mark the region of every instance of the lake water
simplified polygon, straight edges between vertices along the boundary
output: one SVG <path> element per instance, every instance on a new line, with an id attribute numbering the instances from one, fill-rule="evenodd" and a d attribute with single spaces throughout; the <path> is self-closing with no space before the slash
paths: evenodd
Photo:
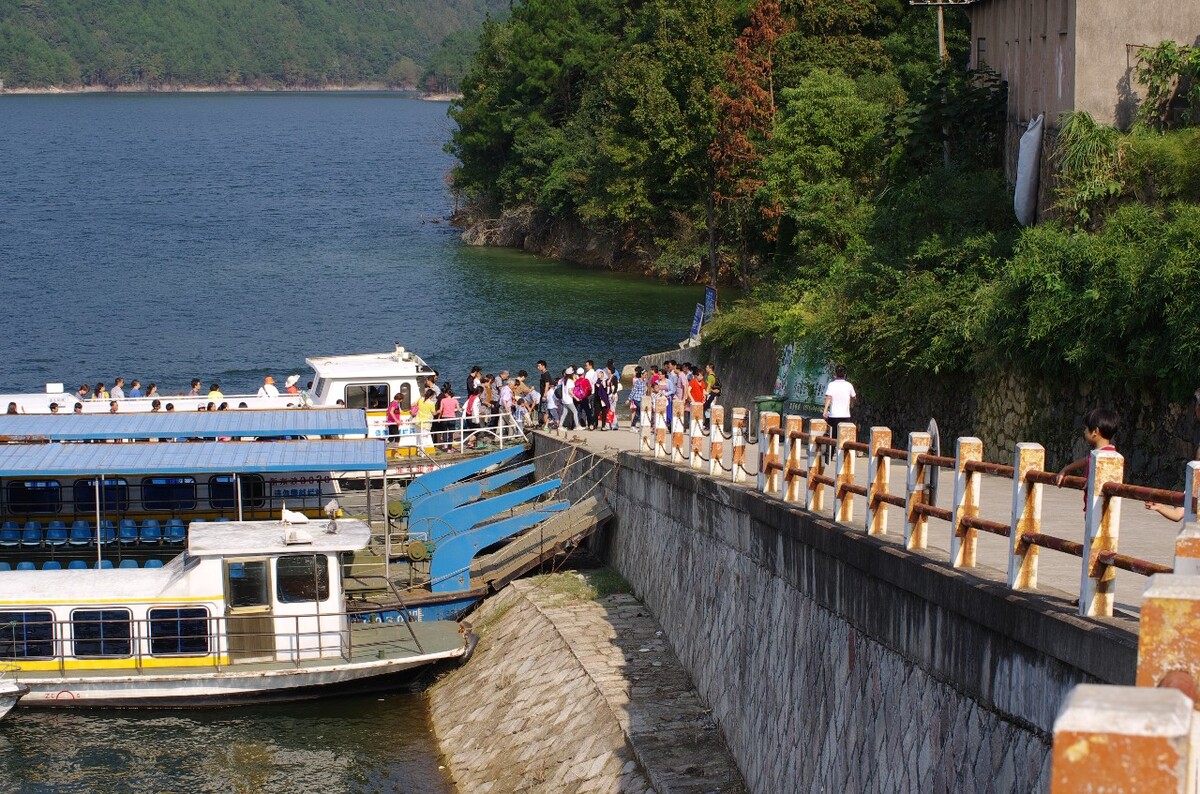
<path id="1" fill-rule="evenodd" d="M 98 95 L 0 98 L 0 277 L 6 299 L 0 321 L 0 391 L 40 391 L 46 382 L 111 382 L 116 375 L 156 382 L 166 395 L 184 391 L 192 377 L 219 382 L 226 393 L 258 389 L 263 376 L 302 372 L 305 356 L 388 350 L 398 340 L 459 385 L 470 365 L 533 371 L 539 357 L 560 368 L 588 357 L 622 363 L 685 338 L 701 288 L 661 285 L 639 277 L 583 270 L 517 252 L 468 248 L 444 218 L 453 208 L 445 180 L 452 159 L 441 150 L 451 131 L 446 105 L 381 94 Z"/>
<path id="2" fill-rule="evenodd" d="M 560 368 L 588 357 L 626 362 L 685 337 L 701 289 L 667 286 L 630 276 L 581 270 L 516 252 L 466 248 L 444 218 L 453 208 L 444 180 L 452 161 L 441 149 L 451 130 L 446 105 L 381 94 L 104 95 L 0 98 L 0 391 L 39 391 L 48 382 L 111 382 L 116 375 L 157 382 L 166 395 L 184 390 L 193 377 L 219 382 L 227 393 L 256 390 L 263 376 L 302 372 L 305 356 L 386 350 L 399 340 L 459 385 L 470 364 L 532 371 L 539 357 Z M 0 792 L 103 791 L 272 792 L 447 791 L 421 695 L 397 694 L 327 703 L 207 712 L 16 712 L 0 724 Z"/>

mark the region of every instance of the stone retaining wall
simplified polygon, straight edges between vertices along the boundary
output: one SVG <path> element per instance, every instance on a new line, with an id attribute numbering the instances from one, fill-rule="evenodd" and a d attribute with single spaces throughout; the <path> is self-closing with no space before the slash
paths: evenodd
<path id="1" fill-rule="evenodd" d="M 597 465 L 575 488 L 586 489 L 597 480 L 617 517 L 596 546 L 653 612 L 719 724 L 751 791 L 836 791 L 1029 792 L 1048 788 L 1051 729 L 1059 704 L 1076 683 L 1133 683 L 1136 660 L 1136 622 L 1126 619 L 1098 620 L 1076 618 L 1056 599 L 1010 591 L 1000 579 L 960 573 L 937 559 L 832 523 L 754 491 L 630 452 Z M 564 443 L 538 434 L 534 454 L 541 456 L 562 445 L 562 455 L 539 457 L 539 477 L 566 460 Z M 564 479 L 570 482 L 595 462 L 585 455 Z"/>

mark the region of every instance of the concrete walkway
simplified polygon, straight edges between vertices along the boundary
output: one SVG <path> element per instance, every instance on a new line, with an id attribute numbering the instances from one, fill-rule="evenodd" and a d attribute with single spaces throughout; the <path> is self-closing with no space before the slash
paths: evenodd
<path id="1" fill-rule="evenodd" d="M 1175 539 L 1182 524 L 1170 522 L 1136 501 L 1123 500 L 1118 548 L 1121 553 L 1172 567 Z M 1043 533 L 1082 543 L 1084 528 L 1083 497 L 1080 491 L 1043 487 L 1042 528 Z M 1044 548 L 1039 553 L 1038 591 L 1070 600 L 1078 597 L 1082 576 L 1081 559 Z M 575 441 L 596 452 L 639 451 L 639 435 L 625 427 L 617 431 L 568 431 L 557 436 Z M 1012 481 L 984 474 L 979 517 L 1007 524 L 1011 521 Z M 1008 563 L 1008 539 L 979 531 L 977 546 L 977 563 L 987 577 L 1005 579 Z M 1117 609 L 1135 614 L 1140 611 L 1140 598 L 1148 578 L 1133 573 L 1117 570 Z M 947 562 L 952 534 L 948 522 L 931 517 L 928 532 L 929 556 Z M 889 505 L 887 539 L 903 544 L 904 510 Z M 953 497 L 953 475 L 948 472 L 940 472 L 938 507 L 949 507 Z M 906 476 L 905 465 L 893 460 L 890 477 L 891 493 L 903 495 Z M 754 488 L 758 465 L 758 446 L 747 444 L 746 465 L 751 475 L 745 486 Z M 855 498 L 853 527 L 865 529 L 865 499 Z M 865 485 L 867 478 L 865 455 L 857 455 L 854 482 Z M 731 441 L 725 440 L 724 468 L 732 467 Z M 832 518 L 832 489 L 827 489 L 825 516 Z"/>

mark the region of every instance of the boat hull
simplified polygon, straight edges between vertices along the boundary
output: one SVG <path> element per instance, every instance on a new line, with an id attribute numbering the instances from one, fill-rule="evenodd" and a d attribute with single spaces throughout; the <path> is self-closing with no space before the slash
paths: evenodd
<path id="1" fill-rule="evenodd" d="M 240 665 L 231 665 L 219 671 L 141 674 L 120 676 L 64 676 L 40 678 L 28 673 L 21 678 L 30 691 L 18 703 L 23 708 L 179 708 L 232 706 L 254 703 L 304 700 L 354 692 L 382 691 L 404 686 L 430 665 L 460 660 L 466 653 L 466 645 L 453 650 L 407 657 L 346 664 L 308 665 L 290 669 L 239 669 Z"/>
<path id="2" fill-rule="evenodd" d="M 28 687 L 11 680 L 0 680 L 0 720 L 18 703 L 20 699 L 30 691 Z"/>

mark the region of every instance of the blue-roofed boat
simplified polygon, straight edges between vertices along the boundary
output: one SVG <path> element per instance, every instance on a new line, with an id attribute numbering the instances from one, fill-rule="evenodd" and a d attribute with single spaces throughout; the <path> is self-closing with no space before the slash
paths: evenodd
<path id="1" fill-rule="evenodd" d="M 339 518 L 335 504 L 327 506 L 329 518 L 317 520 L 281 508 L 281 518 L 246 521 L 243 494 L 236 486 L 231 493 L 238 515 L 230 521 L 193 521 L 184 529 L 174 521 L 120 519 L 115 527 L 98 518 L 94 531 L 63 523 L 21 527 L 13 544 L 0 534 L 0 661 L 14 666 L 17 681 L 30 689 L 20 706 L 138 706 L 221 705 L 265 699 L 295 699 L 344 690 L 387 686 L 420 666 L 467 656 L 471 641 L 453 621 L 412 620 L 400 599 L 374 611 L 348 602 L 345 583 L 355 557 L 379 543 L 370 526 L 370 500 L 366 519 Z M 226 472 L 235 478 L 289 472 L 386 471 L 386 454 L 382 440 L 336 440 L 321 441 L 92 444 L 0 444 L 0 477 L 27 484 L 34 475 L 49 483 L 79 473 L 95 479 L 99 515 L 120 506 L 103 484 L 169 470 L 175 479 Z"/>

